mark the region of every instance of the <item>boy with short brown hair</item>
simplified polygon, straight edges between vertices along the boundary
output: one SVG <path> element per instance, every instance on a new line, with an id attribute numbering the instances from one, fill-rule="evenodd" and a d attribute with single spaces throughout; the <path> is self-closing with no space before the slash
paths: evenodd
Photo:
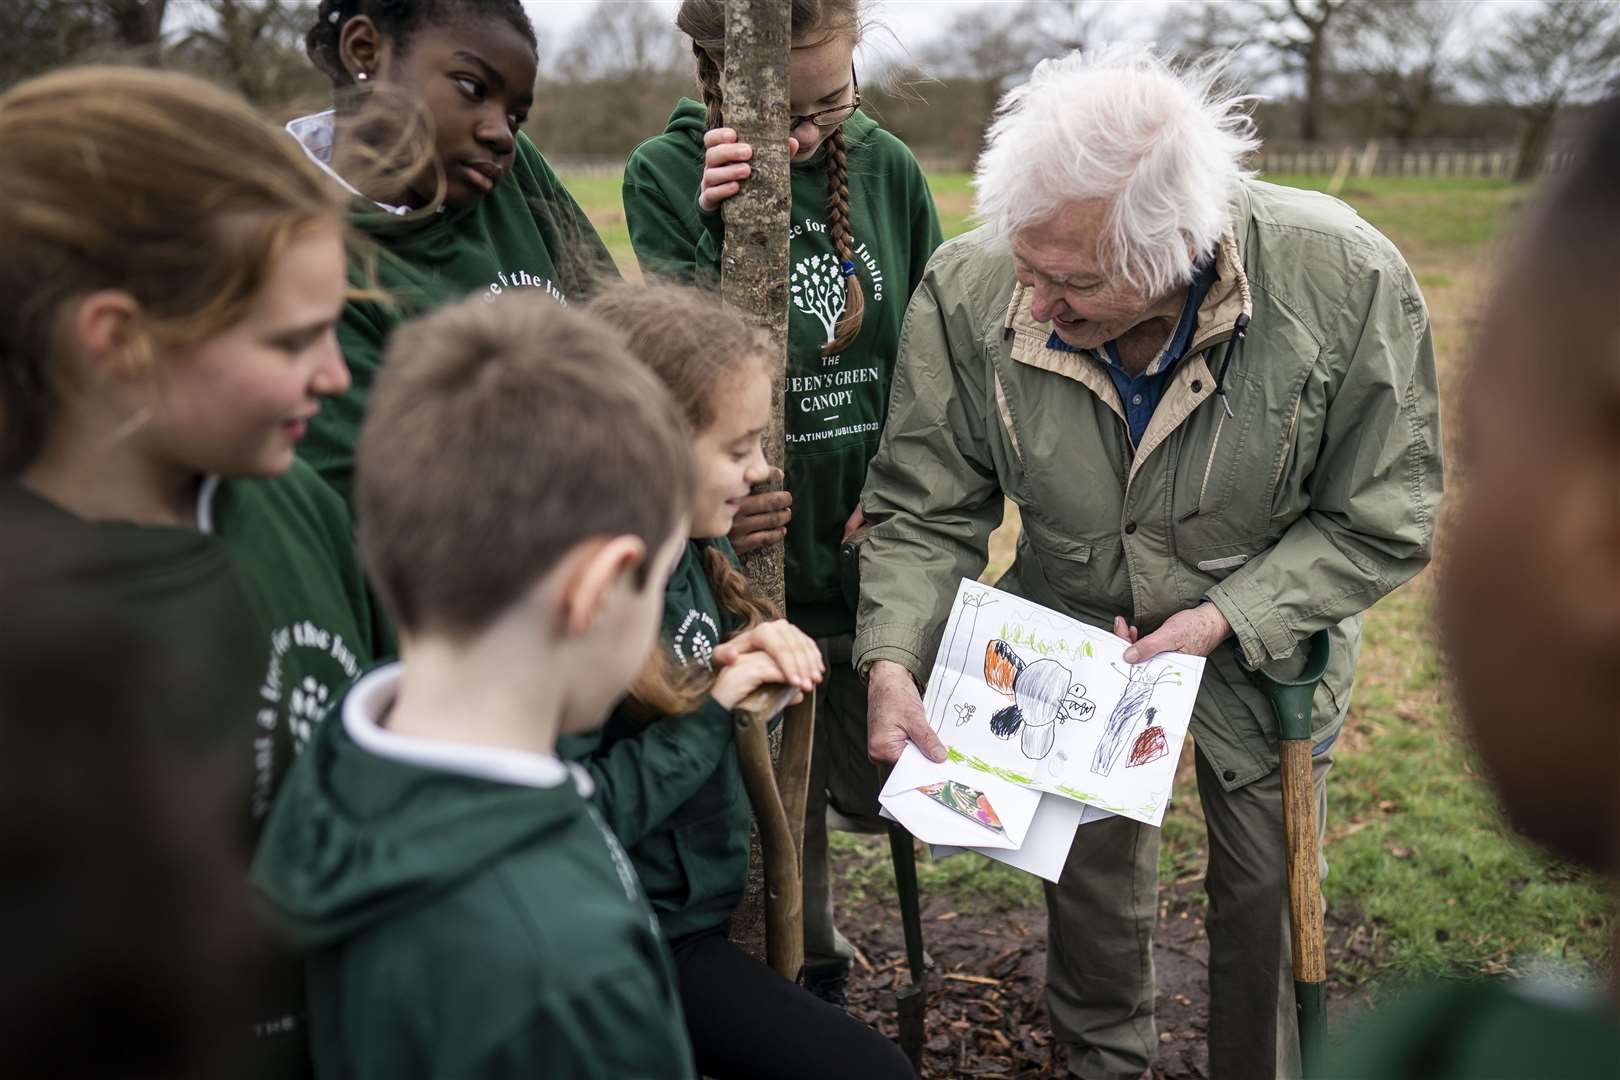
<path id="1" fill-rule="evenodd" d="M 654 647 L 664 583 L 684 540 L 693 475 L 685 423 L 659 380 L 632 359 L 620 334 L 543 298 L 515 297 L 446 308 L 397 332 L 373 394 L 361 443 L 357 497 L 364 559 L 401 637 L 403 663 L 379 669 L 358 682 L 291 774 L 261 844 L 254 877 L 308 953 L 313 1048 L 318 1072 L 344 1077 L 689 1076 L 692 1065 L 666 951 L 629 861 L 588 802 L 590 779 L 554 755 L 556 737 L 597 727 Z"/>

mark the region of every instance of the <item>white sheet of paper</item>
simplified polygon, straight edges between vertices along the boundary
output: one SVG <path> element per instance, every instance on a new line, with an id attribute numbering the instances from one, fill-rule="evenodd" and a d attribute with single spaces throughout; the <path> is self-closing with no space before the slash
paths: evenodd
<path id="1" fill-rule="evenodd" d="M 1025 840 L 1042 798 L 1040 793 L 976 771 L 965 766 L 948 762 L 936 765 L 913 745 L 908 744 L 878 798 L 881 805 L 914 836 L 930 844 L 1007 849 L 1017 849 Z M 983 792 L 1002 824 L 1004 832 L 998 833 L 953 811 L 918 790 L 920 786 L 943 780 L 954 780 Z"/>
<path id="2" fill-rule="evenodd" d="M 930 844 L 930 853 L 939 859 L 970 852 L 974 852 L 1057 884 L 1080 825 L 1114 816 L 1106 811 L 1057 796 L 1043 795 L 1022 847 L 1016 848 Z M 900 820 L 885 807 L 880 806 L 880 816 L 895 820 Z"/>
<path id="3" fill-rule="evenodd" d="M 1012 849 L 934 845 L 930 849 L 936 858 L 943 858 L 966 851 L 974 851 L 1054 883 L 1058 882 L 1080 825 L 1115 816 L 1106 811 L 1062 797 L 1044 794 L 1021 848 Z"/>
<path id="4" fill-rule="evenodd" d="M 1076 800 L 1156 826 L 1161 823 L 1205 664 L 1205 658 L 1169 652 L 1133 666 L 1123 660 L 1127 643 L 1107 632 L 1011 594 L 963 578 L 942 638 L 923 704 L 931 725 L 951 751 L 951 761 L 979 774 Z"/>

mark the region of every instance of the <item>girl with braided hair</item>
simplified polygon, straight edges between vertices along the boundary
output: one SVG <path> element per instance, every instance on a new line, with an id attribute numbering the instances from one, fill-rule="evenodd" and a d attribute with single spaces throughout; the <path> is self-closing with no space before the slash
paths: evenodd
<path id="1" fill-rule="evenodd" d="M 585 297 L 598 277 L 614 274 L 610 257 L 588 219 L 521 127 L 532 105 L 537 63 L 537 36 L 519 0 L 321 0 L 305 45 L 310 58 L 333 81 L 335 108 L 287 124 L 308 155 L 353 196 L 350 219 L 363 243 L 351 253 L 351 282 L 383 288 L 388 296 L 351 300 L 337 331 L 354 381 L 351 390 L 327 406 L 312 426 L 301 453 L 342 496 L 349 499 L 355 448 L 370 386 L 393 328 L 410 316 L 476 292 L 491 298 L 514 288 L 540 288 L 561 302 Z"/>
<path id="2" fill-rule="evenodd" d="M 941 236 L 935 207 L 920 168 L 906 146 L 862 112 L 853 56 L 863 26 L 858 0 L 791 0 L 790 131 L 792 201 L 789 354 L 784 400 L 787 449 L 785 489 L 744 499 L 729 538 L 739 553 L 785 541 L 788 619 L 819 641 L 828 661 L 828 678 L 817 691 L 817 730 L 805 831 L 805 909 L 807 981 L 819 994 L 840 1004 L 852 950 L 834 928 L 827 879 L 825 812 L 828 799 L 843 816 L 878 827 L 876 798 L 882 775 L 866 758 L 865 688 L 849 665 L 855 609 L 841 574 L 840 548 L 865 523 L 858 503 L 868 464 L 879 443 L 905 306 Z M 751 149 L 726 126 L 720 75 L 724 49 L 724 0 L 683 0 L 676 22 L 692 43 L 702 101 L 680 100 L 663 133 L 642 143 L 630 156 L 624 173 L 623 200 L 630 237 L 643 271 L 697 281 L 717 277 L 724 232 L 719 206 L 747 181 Z"/>

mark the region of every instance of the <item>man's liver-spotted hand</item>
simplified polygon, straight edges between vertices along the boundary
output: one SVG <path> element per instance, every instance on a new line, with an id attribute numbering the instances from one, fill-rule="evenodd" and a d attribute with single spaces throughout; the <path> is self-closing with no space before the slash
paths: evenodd
<path id="1" fill-rule="evenodd" d="M 946 750 L 927 722 L 920 693 L 909 672 L 901 665 L 888 661 L 877 661 L 872 665 L 868 677 L 868 755 L 874 762 L 891 764 L 898 760 L 908 741 L 914 743 L 934 762 L 946 760 Z"/>

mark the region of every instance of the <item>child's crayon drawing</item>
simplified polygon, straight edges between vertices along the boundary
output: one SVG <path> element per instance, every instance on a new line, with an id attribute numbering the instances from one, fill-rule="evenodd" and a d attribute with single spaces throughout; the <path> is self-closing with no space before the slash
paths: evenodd
<path id="1" fill-rule="evenodd" d="M 1106 631 L 988 586 L 964 580 L 952 609 L 931 676 L 925 709 L 932 725 L 955 759 L 1025 786 L 1084 801 L 1156 825 L 1162 818 L 1203 671 L 1204 659 L 1170 652 L 1133 666 L 1122 659 L 1127 643 Z M 994 604 L 995 619 L 981 617 Z"/>
<path id="2" fill-rule="evenodd" d="M 1004 832 L 1001 821 L 982 792 L 953 780 L 944 780 L 921 786 L 918 790 L 953 811 L 997 833 Z"/>

